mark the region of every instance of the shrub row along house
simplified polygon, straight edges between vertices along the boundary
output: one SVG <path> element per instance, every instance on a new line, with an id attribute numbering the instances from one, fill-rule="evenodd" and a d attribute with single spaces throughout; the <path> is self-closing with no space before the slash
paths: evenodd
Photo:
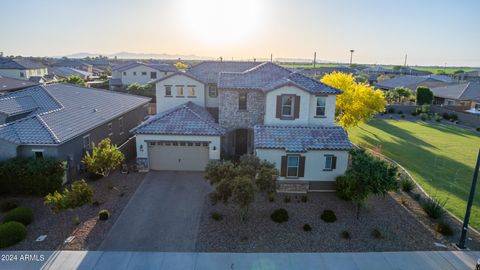
<path id="1" fill-rule="evenodd" d="M 342 92 L 322 83 L 269 62 L 264 63 L 252 62 L 226 62 L 206 61 L 191 67 L 185 72 L 177 71 L 155 81 L 158 114 L 131 131 L 136 134 L 137 154 L 137 163 L 147 169 L 160 170 L 203 170 L 208 161 L 223 158 L 237 158 L 244 154 L 256 154 L 259 158 L 274 162 L 280 173 L 279 182 L 281 187 L 297 190 L 334 190 L 335 177 L 345 173 L 348 161 L 348 150 L 352 147 L 344 129 L 335 125 L 335 110 L 336 96 Z"/>
<path id="2" fill-rule="evenodd" d="M 149 98 L 91 88 L 86 88 L 68 84 L 52 84 L 45 86 L 34 86 L 0 96 L 0 160 L 16 157 L 26 157 L 33 156 L 38 158 L 51 157 L 66 161 L 69 174 L 75 174 L 81 167 L 81 160 L 86 150 L 90 149 L 93 143 L 97 143 L 108 136 L 114 144 L 119 145 L 126 141 L 130 136 L 129 130 L 133 128 L 143 121 L 147 114 Z"/>

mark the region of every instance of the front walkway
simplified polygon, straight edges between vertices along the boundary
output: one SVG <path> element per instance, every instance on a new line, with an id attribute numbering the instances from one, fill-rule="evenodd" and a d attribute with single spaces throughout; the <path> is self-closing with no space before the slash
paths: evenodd
<path id="1" fill-rule="evenodd" d="M 429 252 L 397 252 L 365 253 L 170 253 L 148 252 L 112 252 L 90 251 L 63 251 L 57 252 L 19 251 L 0 254 L 17 254 L 18 258 L 21 254 L 36 255 L 31 257 L 40 258 L 41 254 L 46 258 L 42 261 L 22 261 L 18 260 L 12 262 L 0 261 L 0 269 L 22 270 L 27 269 L 63 270 L 78 269 L 87 270 L 94 269 L 99 270 L 110 269 L 123 270 L 130 269 L 187 270 L 246 269 L 300 269 L 304 270 L 337 269 L 372 270 L 409 269 L 475 269 L 475 263 L 480 254 L 480 252 L 433 251 Z"/>

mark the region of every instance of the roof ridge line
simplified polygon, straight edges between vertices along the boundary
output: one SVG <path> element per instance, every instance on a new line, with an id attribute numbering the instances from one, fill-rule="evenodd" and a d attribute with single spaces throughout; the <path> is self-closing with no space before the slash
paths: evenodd
<path id="1" fill-rule="evenodd" d="M 463 95 L 467 89 L 470 85 L 471 82 L 469 81 L 465 83 L 465 87 L 464 88 L 461 92 L 457 98 L 460 99 Z"/>
<path id="2" fill-rule="evenodd" d="M 41 116 L 41 115 L 38 114 L 35 116 L 40 122 L 47 130 L 50 134 L 54 141 L 58 144 L 60 143 L 60 141 L 56 135 L 46 123 L 44 120 Z"/>

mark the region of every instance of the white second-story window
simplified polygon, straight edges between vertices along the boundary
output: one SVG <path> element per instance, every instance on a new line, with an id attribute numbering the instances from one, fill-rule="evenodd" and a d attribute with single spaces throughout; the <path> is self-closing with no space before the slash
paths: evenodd
<path id="1" fill-rule="evenodd" d="M 195 97 L 195 86 L 188 86 L 188 96 L 191 97 Z"/>
<path id="2" fill-rule="evenodd" d="M 218 95 L 218 90 L 216 86 L 212 85 L 210 85 L 209 88 L 209 97 L 216 98 Z"/>
<path id="3" fill-rule="evenodd" d="M 183 87 L 182 85 L 177 85 L 176 88 L 176 96 L 178 97 L 182 97 L 184 96 Z"/>
<path id="4" fill-rule="evenodd" d="M 151 72 L 150 75 L 151 80 L 152 79 L 156 79 L 157 77 L 157 72 Z"/>
<path id="5" fill-rule="evenodd" d="M 282 96 L 282 106 L 281 110 L 282 114 L 282 117 L 293 117 L 294 109 L 294 96 L 290 95 L 286 95 Z"/>
<path id="6" fill-rule="evenodd" d="M 318 96 L 320 97 L 316 97 L 316 116 L 325 116 L 325 115 L 326 109 L 325 111 L 326 105 L 326 97 L 324 96 Z"/>
<path id="7" fill-rule="evenodd" d="M 172 86 L 170 85 L 165 85 L 165 96 L 170 97 L 172 96 Z"/>

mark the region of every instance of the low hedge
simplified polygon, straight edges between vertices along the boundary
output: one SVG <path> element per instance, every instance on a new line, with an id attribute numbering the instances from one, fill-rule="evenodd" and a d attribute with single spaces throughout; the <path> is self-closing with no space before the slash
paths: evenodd
<path id="1" fill-rule="evenodd" d="M 64 168 L 62 162 L 51 158 L 47 158 L 39 159 L 31 157 L 32 158 L 16 158 L 0 162 L 0 195 L 38 195 L 43 196 L 61 188 L 64 175 Z"/>
<path id="2" fill-rule="evenodd" d="M 287 210 L 283 208 L 279 208 L 281 209 L 276 209 L 271 215 L 271 219 L 275 222 L 280 223 L 288 221 L 289 217 Z"/>
<path id="3" fill-rule="evenodd" d="M 0 248 L 3 248 L 11 246 L 21 241 L 26 238 L 27 232 L 25 225 L 21 223 L 15 221 L 11 221 L 3 224 L 0 224 Z"/>
<path id="4" fill-rule="evenodd" d="M 31 209 L 30 208 L 22 207 L 18 207 L 16 208 L 11 210 L 7 213 L 3 219 L 4 224 L 5 223 L 13 221 L 19 222 L 25 225 L 26 225 L 30 224 L 33 220 L 33 213 Z"/>

